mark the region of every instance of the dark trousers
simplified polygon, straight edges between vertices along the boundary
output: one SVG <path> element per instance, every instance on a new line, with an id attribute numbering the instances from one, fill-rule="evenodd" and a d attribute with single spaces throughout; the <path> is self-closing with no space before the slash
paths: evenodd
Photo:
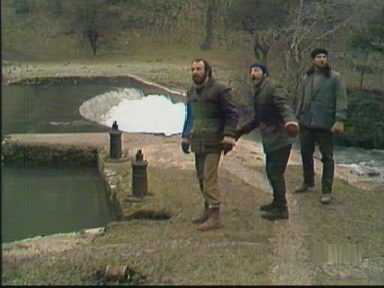
<path id="1" fill-rule="evenodd" d="M 331 193 L 332 189 L 334 174 L 334 166 L 333 151 L 334 147 L 333 140 L 333 134 L 327 129 L 311 129 L 303 127 L 300 127 L 300 135 L 301 151 L 303 170 L 304 184 L 311 186 L 314 186 L 315 182 L 314 175 L 314 160 L 313 156 L 315 149 L 316 144 L 318 145 L 322 157 L 321 160 L 323 165 L 322 178 L 322 193 Z"/>
<path id="2" fill-rule="evenodd" d="M 287 165 L 291 150 L 292 145 L 291 144 L 272 152 L 266 153 L 266 173 L 270 183 L 273 190 L 273 196 L 275 202 L 286 205 L 287 202 L 286 197 L 286 188 L 285 177 L 284 175 Z"/>

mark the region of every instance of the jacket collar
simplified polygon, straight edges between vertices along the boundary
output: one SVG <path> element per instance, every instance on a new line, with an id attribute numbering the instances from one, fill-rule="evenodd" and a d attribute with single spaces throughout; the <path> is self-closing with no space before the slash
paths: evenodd
<path id="1" fill-rule="evenodd" d="M 330 76 L 331 78 L 331 67 L 327 64 L 324 68 L 319 70 L 319 72 L 323 74 L 324 76 L 329 78 Z M 307 72 L 307 76 L 308 76 L 314 73 L 315 71 L 315 69 L 313 65 Z"/>
<path id="2" fill-rule="evenodd" d="M 269 82 L 269 76 L 268 76 L 264 78 L 263 77 L 262 81 L 254 85 L 254 91 L 258 91 L 263 87 Z"/>
<path id="3" fill-rule="evenodd" d="M 212 86 L 213 82 L 214 82 L 214 78 L 212 77 L 211 77 L 207 79 L 208 80 L 203 83 L 204 84 L 198 85 L 194 84 L 194 86 L 197 92 L 199 92 L 208 87 Z"/>

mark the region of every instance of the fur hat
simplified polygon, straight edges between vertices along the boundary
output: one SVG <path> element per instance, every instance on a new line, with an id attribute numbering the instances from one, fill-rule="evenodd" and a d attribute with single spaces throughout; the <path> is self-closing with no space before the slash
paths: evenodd
<path id="1" fill-rule="evenodd" d="M 267 66 L 262 63 L 254 63 L 256 64 L 252 64 L 249 69 L 249 71 L 253 68 L 257 67 L 261 69 L 263 72 L 263 74 L 267 74 L 265 75 L 269 76 L 269 72 L 268 71 Z"/>
<path id="2" fill-rule="evenodd" d="M 311 56 L 313 59 L 317 56 L 315 55 L 322 54 L 328 55 L 328 51 L 325 49 L 321 48 L 317 48 L 315 49 L 311 52 Z"/>

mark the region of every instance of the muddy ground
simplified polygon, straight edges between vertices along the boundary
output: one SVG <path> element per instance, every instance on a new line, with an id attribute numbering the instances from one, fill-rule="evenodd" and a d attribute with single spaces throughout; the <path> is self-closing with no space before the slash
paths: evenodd
<path id="1" fill-rule="evenodd" d="M 125 202 L 124 209 L 129 210 L 139 205 L 145 210 L 167 215 L 169 219 L 150 217 L 146 219 L 129 219 L 110 223 L 103 233 L 85 232 L 51 236 L 3 245 L 2 272 L 2 284 L 7 285 L 72 285 L 119 284 L 113 281 L 105 283 L 95 272 L 107 265 L 128 265 L 134 271 L 130 280 L 120 284 L 200 285 L 206 284 L 253 285 L 376 285 L 384 283 L 383 216 L 384 193 L 382 180 L 374 180 L 352 175 L 347 168 L 337 167 L 334 188 L 334 202 L 325 206 L 319 203 L 321 166 L 320 162 L 316 162 L 317 179 L 315 191 L 307 194 L 295 195 L 290 192 L 301 182 L 301 169 L 299 156 L 293 153 L 286 173 L 290 214 L 289 220 L 270 222 L 261 218 L 257 207 L 271 200 L 270 188 L 265 178 L 263 163 L 264 157 L 260 146 L 256 143 L 240 140 L 234 150 L 223 158 L 220 168 L 220 186 L 223 200 L 222 215 L 223 228 L 212 232 L 199 232 L 190 222 L 190 217 L 201 208 L 202 203 L 193 169 L 193 156 L 181 154 L 179 143 L 180 136 L 128 135 L 126 139 L 132 153 L 138 148 L 142 148 L 148 161 L 148 176 L 149 194 L 142 203 Z M 179 89 L 189 82 L 188 67 L 163 62 L 122 64 L 94 63 L 7 63 L 3 67 L 3 83 L 26 77 L 34 77 L 76 75 L 135 75 L 171 88 Z M 219 70 L 220 75 L 225 76 L 225 70 Z"/>

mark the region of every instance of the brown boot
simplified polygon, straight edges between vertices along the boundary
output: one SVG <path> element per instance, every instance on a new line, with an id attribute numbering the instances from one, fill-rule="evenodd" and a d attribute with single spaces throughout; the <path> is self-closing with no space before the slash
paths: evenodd
<path id="1" fill-rule="evenodd" d="M 219 208 L 212 208 L 208 210 L 210 210 L 210 214 L 208 220 L 206 221 L 198 227 L 198 230 L 203 231 L 208 231 L 217 229 L 221 227 L 220 218 L 220 213 Z"/>
<path id="2" fill-rule="evenodd" d="M 204 209 L 201 213 L 201 214 L 192 218 L 191 221 L 194 224 L 201 224 L 208 220 L 209 216 L 211 211 L 208 209 L 209 207 L 208 203 L 205 202 L 204 205 Z"/>

